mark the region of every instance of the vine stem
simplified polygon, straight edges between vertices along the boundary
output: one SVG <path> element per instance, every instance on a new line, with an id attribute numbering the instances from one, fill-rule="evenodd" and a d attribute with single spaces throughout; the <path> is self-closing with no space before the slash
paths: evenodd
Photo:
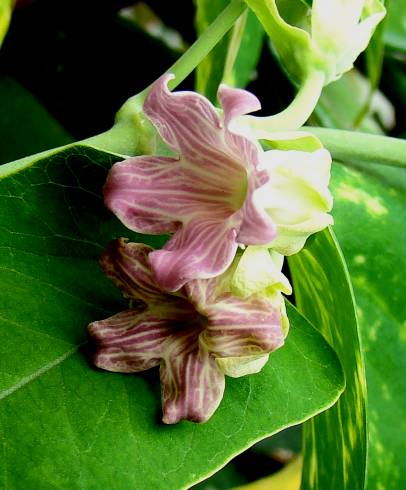
<path id="1" fill-rule="evenodd" d="M 142 112 L 143 104 L 153 84 L 127 100 L 117 113 L 114 126 L 107 131 L 83 141 L 86 144 L 96 148 L 124 155 L 134 155 L 148 152 L 142 142 L 151 138 L 145 137 L 145 129 L 148 125 Z M 173 89 L 185 79 L 217 44 L 230 29 L 247 8 L 243 0 L 232 0 L 229 4 L 188 49 L 166 72 L 175 75 L 175 78 L 170 80 L 168 84 L 169 89 Z"/>
<path id="2" fill-rule="evenodd" d="M 334 159 L 344 163 L 378 164 L 395 167 L 406 168 L 406 141 L 396 138 L 359 132 L 313 127 L 306 127 L 302 129 L 317 136 L 326 148 L 331 152 Z"/>
<path id="3" fill-rule="evenodd" d="M 165 73 L 175 74 L 175 78 L 169 81 L 168 86 L 171 90 L 181 83 L 197 66 L 208 54 L 231 28 L 237 20 L 244 12 L 247 8 L 243 0 L 232 0 L 230 3 L 189 48 Z M 132 112 L 140 110 L 145 99 L 148 94 L 152 84 L 138 94 L 128 99 L 117 114 L 118 118 L 123 117 L 128 111 Z"/>
<path id="4" fill-rule="evenodd" d="M 294 99 L 286 109 L 275 115 L 265 117 L 255 116 L 242 116 L 241 123 L 249 126 L 255 136 L 260 139 L 266 139 L 270 132 L 276 132 L 297 130 L 303 126 L 312 113 L 319 99 L 324 84 L 325 78 L 324 73 L 317 71 L 312 71 L 300 87 Z"/>

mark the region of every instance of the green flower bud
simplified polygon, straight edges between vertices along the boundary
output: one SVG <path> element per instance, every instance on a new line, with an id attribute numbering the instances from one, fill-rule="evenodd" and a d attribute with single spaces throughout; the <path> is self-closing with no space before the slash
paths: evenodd
<path id="1" fill-rule="evenodd" d="M 342 74 L 352 68 L 354 61 L 367 46 L 377 25 L 383 18 L 386 12 L 381 0 L 314 0 L 308 17 L 302 18 L 301 25 L 293 25 L 289 23 L 281 16 L 282 11 L 277 0 L 246 0 L 246 2 L 259 18 L 270 37 L 281 61 L 291 77 L 298 83 L 302 83 L 311 73 L 320 72 L 324 75 L 324 85 L 340 78 Z M 298 0 L 298 4 L 304 5 Z"/>

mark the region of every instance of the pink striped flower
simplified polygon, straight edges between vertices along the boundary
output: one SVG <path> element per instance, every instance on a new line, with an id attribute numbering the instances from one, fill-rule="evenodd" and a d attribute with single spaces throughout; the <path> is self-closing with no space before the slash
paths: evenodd
<path id="1" fill-rule="evenodd" d="M 227 292 L 233 268 L 217 278 L 193 280 L 176 293 L 166 293 L 158 286 L 152 275 L 148 258 L 153 252 L 152 247 L 137 243 L 127 243 L 127 239 L 117 239 L 104 253 L 101 260 L 103 269 L 125 296 L 134 301 L 132 307 L 107 319 L 89 324 L 89 331 L 98 346 L 94 361 L 97 366 L 110 371 L 130 373 L 142 371 L 159 365 L 162 390 L 163 421 L 169 425 L 184 419 L 202 423 L 210 418 L 221 401 L 225 385 L 224 374 L 236 377 L 259 371 L 267 361 L 267 354 L 283 345 L 284 340 L 280 311 L 272 305 L 270 300 L 255 294 L 243 299 Z"/>
<path id="2" fill-rule="evenodd" d="M 257 190 L 269 181 L 268 172 L 257 169 L 262 149 L 256 141 L 230 131 L 229 126 L 232 119 L 260 108 L 259 100 L 247 91 L 220 86 L 218 94 L 225 115 L 221 118 L 212 104 L 204 97 L 192 92 L 169 92 L 166 84 L 171 75 L 165 75 L 155 83 L 144 104 L 144 112 L 157 129 L 162 139 L 177 156 L 137 156 L 115 164 L 110 171 L 104 190 L 106 204 L 130 230 L 147 234 L 174 234 L 163 249 L 152 252 L 150 258 L 152 270 L 160 287 L 168 291 L 176 291 L 190 280 L 215 277 L 225 271 L 234 258 L 238 244 L 253 245 L 269 244 L 276 236 L 275 226 L 263 207 L 259 205 L 255 198 Z"/>

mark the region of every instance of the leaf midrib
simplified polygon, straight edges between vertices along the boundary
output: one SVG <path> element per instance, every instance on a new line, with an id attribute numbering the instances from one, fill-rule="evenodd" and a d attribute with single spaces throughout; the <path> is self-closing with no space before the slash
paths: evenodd
<path id="1" fill-rule="evenodd" d="M 19 381 L 1 393 L 0 394 L 0 401 L 6 398 L 25 386 L 38 378 L 53 368 L 59 365 L 67 359 L 78 351 L 80 347 L 81 347 L 87 343 L 87 340 L 73 347 L 57 358 L 33 372 L 33 373 L 20 379 Z"/>

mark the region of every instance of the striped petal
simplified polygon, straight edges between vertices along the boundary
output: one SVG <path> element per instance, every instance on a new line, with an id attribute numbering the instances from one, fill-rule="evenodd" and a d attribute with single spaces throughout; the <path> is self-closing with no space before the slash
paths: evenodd
<path id="1" fill-rule="evenodd" d="M 233 119 L 238 117 L 261 109 L 261 104 L 257 97 L 253 94 L 245 90 L 236 88 L 229 87 L 223 84 L 221 84 L 218 91 L 218 98 L 222 106 L 224 113 L 224 121 L 227 127 Z"/>
<path id="2" fill-rule="evenodd" d="M 216 357 L 234 357 L 258 355 L 273 351 L 282 346 L 284 341 L 280 312 L 275 308 L 264 298 L 255 296 L 245 299 L 229 295 L 206 307 L 205 312 L 209 323 L 200 337 L 201 343 Z"/>
<path id="3" fill-rule="evenodd" d="M 114 212 L 125 225 L 132 230 L 143 233 L 154 234 L 176 232 L 182 223 L 186 223 L 197 217 L 207 216 L 221 220 L 225 219 L 235 212 L 242 198 L 241 194 L 245 187 L 246 176 L 243 168 L 238 165 L 228 173 L 226 164 L 222 169 L 220 160 L 216 172 L 203 166 L 193 168 L 182 160 L 178 160 L 166 157 L 141 156 L 132 158 L 113 165 L 104 188 L 105 205 Z M 204 156 L 200 158 L 204 163 Z"/>
<path id="4" fill-rule="evenodd" d="M 202 279 L 216 276 L 225 271 L 232 261 L 237 249 L 236 232 L 232 220 L 221 222 L 207 220 L 194 220 L 176 233 L 163 249 L 152 252 L 149 257 L 150 261 L 157 283 L 166 291 L 176 291 L 189 281 L 198 278 Z"/>
<path id="5" fill-rule="evenodd" d="M 189 335 L 179 336 L 172 340 L 170 347 L 165 354 L 160 370 L 162 396 L 163 422 L 167 424 L 173 424 L 185 419 L 196 422 L 204 422 L 210 418 L 221 402 L 225 386 L 224 376 L 216 364 L 215 360 L 207 352 L 199 348 L 196 332 L 190 332 Z"/>
<path id="6" fill-rule="evenodd" d="M 106 205 L 132 230 L 143 233 L 175 233 L 163 250 L 150 254 L 156 281 L 165 291 L 174 291 L 180 288 L 189 280 L 213 277 L 223 272 L 230 264 L 237 248 L 237 242 L 249 245 L 268 244 L 275 238 L 275 228 L 269 215 L 259 207 L 255 196 L 257 190 L 265 185 L 268 180 L 267 173 L 257 169 L 262 150 L 257 142 L 228 129 L 233 119 L 249 111 L 260 109 L 260 105 L 255 96 L 245 91 L 222 86 L 218 93 L 224 109 L 224 118 L 220 118 L 216 109 L 207 99 L 193 92 L 169 92 L 167 85 L 170 75 L 165 75 L 155 83 L 145 101 L 144 111 L 168 146 L 177 154 L 177 158 L 149 156 L 134 157 L 114 165 L 110 171 L 104 190 Z"/>
<path id="7" fill-rule="evenodd" d="M 152 301 L 166 300 L 166 297 L 153 278 L 148 259 L 148 255 L 153 249 L 147 245 L 139 243 L 127 243 L 128 239 L 121 238 L 113 241 L 102 255 L 100 261 L 103 270 L 106 274 L 121 291 L 125 297 L 142 301 L 145 303 Z"/>
<path id="8" fill-rule="evenodd" d="M 268 181 L 269 177 L 264 171 L 254 176 L 250 180 L 246 199 L 242 208 L 239 213 L 242 218 L 241 225 L 238 232 L 237 241 L 242 244 L 249 245 L 265 245 L 269 244 L 275 239 L 277 234 L 276 227 L 272 219 L 261 204 L 261 200 L 257 198 L 258 192 Z"/>
<path id="9" fill-rule="evenodd" d="M 209 170 L 220 171 L 217 159 L 221 159 L 222 167 L 226 166 L 232 169 L 239 165 L 245 166 L 237 152 L 233 152 L 226 144 L 224 140 L 224 130 L 222 121 L 213 105 L 204 97 L 196 93 L 188 91 L 170 92 L 167 87 L 167 83 L 174 75 L 164 75 L 155 82 L 144 104 L 144 111 L 157 129 L 162 138 L 172 150 L 190 163 L 204 166 Z"/>
<path id="10" fill-rule="evenodd" d="M 176 159 L 165 157 L 142 156 L 131 158 L 113 165 L 109 173 L 103 192 L 106 206 L 122 221 L 125 226 L 134 231 L 151 234 L 159 234 L 171 232 L 175 232 L 179 224 L 179 212 L 172 206 L 167 206 L 166 194 L 174 185 L 174 180 L 179 179 L 179 171 Z"/>
<path id="11" fill-rule="evenodd" d="M 98 349 L 94 357 L 94 364 L 99 367 L 108 371 L 129 373 L 142 371 L 158 365 L 162 356 L 164 343 L 168 340 L 168 336 L 173 329 L 173 325 L 161 316 L 136 309 L 129 309 L 104 320 L 93 322 L 88 327 L 90 335 L 96 342 Z"/>

